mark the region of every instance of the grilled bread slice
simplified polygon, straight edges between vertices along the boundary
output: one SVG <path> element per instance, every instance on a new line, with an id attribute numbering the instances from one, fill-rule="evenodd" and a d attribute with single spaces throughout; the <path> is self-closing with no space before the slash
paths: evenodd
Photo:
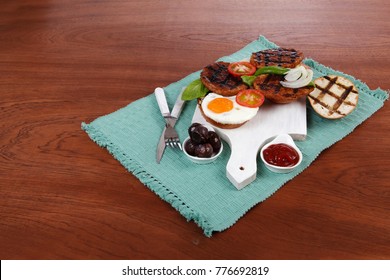
<path id="1" fill-rule="evenodd" d="M 294 101 L 301 97 L 306 96 L 313 90 L 313 86 L 307 86 L 299 88 L 291 88 L 283 87 L 279 82 L 284 80 L 284 75 L 267 74 L 263 74 L 258 76 L 253 83 L 253 87 L 261 91 L 267 99 L 275 103 L 289 103 Z"/>
<path id="2" fill-rule="evenodd" d="M 337 119 L 345 117 L 353 111 L 357 106 L 359 95 L 355 85 L 349 80 L 341 76 L 332 75 L 329 75 L 315 79 L 316 88 L 307 96 L 314 110 L 320 115 L 325 118 L 332 119 Z"/>
<path id="3" fill-rule="evenodd" d="M 243 83 L 241 79 L 233 76 L 228 72 L 229 63 L 225 62 L 216 62 L 205 67 L 202 71 L 200 75 L 201 80 L 205 87 L 211 91 L 219 94 L 225 96 L 232 96 L 237 94 L 238 92 L 247 88 L 247 85 Z"/>
<path id="4" fill-rule="evenodd" d="M 288 68 L 293 68 L 300 64 L 304 58 L 303 53 L 294 49 L 280 48 L 275 49 L 268 49 L 253 53 L 252 54 L 250 60 L 251 64 L 255 65 L 258 69 L 266 66 L 278 66 Z"/>

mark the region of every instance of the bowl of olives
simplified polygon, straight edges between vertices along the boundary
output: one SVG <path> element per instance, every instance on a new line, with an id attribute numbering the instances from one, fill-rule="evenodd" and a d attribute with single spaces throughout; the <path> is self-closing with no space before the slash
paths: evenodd
<path id="1" fill-rule="evenodd" d="M 186 156 L 192 161 L 199 164 L 205 164 L 210 163 L 217 159 L 222 152 L 223 146 L 221 139 L 212 127 L 207 126 L 197 123 L 192 123 L 188 130 L 189 137 L 186 138 L 183 143 L 183 150 Z"/>

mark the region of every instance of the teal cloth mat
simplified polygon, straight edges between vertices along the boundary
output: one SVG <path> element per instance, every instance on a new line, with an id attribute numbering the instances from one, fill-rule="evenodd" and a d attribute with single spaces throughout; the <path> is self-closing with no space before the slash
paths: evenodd
<path id="1" fill-rule="evenodd" d="M 206 236 L 211 236 L 213 232 L 222 231 L 230 227 L 248 211 L 257 204 L 268 198 L 287 182 L 295 177 L 311 164 L 321 152 L 350 133 L 361 123 L 383 106 L 384 101 L 388 99 L 388 93 L 380 89 L 371 90 L 362 82 L 350 76 L 326 67 L 311 59 L 306 59 L 305 63 L 313 69 L 316 77 L 332 74 L 342 75 L 353 81 L 359 90 L 359 99 L 357 108 L 348 116 L 339 120 L 328 120 L 320 117 L 312 110 L 310 104 L 307 107 L 307 123 L 308 127 L 306 141 L 295 142 L 303 153 L 303 161 L 299 168 L 288 174 L 276 174 L 267 170 L 258 158 L 257 179 L 239 192 L 226 177 L 226 165 L 231 151 L 225 142 L 223 154 L 213 163 L 206 165 L 198 165 L 189 161 L 183 153 L 167 148 L 160 164 L 156 164 L 156 146 L 165 123 L 160 113 L 155 97 L 151 94 L 128 105 L 110 114 L 98 118 L 89 124 L 82 123 L 82 129 L 86 131 L 92 140 L 102 147 L 106 148 L 122 165 L 145 185 L 162 199 L 169 203 L 189 221 L 192 220 L 202 228 Z M 278 47 L 261 35 L 258 40 L 252 42 L 236 53 L 219 59 L 228 62 L 238 61 L 248 57 L 254 52 L 264 49 Z M 169 107 L 172 108 L 177 96 L 183 87 L 199 77 L 200 71 L 188 75 L 183 79 L 164 87 Z M 176 125 L 181 141 L 188 137 L 187 130 L 191 122 L 197 101 L 189 101 L 185 107 Z"/>

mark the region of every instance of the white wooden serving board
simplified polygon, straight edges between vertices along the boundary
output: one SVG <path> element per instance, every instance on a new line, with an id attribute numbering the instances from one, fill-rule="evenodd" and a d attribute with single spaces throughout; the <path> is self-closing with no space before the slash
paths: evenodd
<path id="1" fill-rule="evenodd" d="M 306 98 L 301 99 L 288 104 L 277 104 L 266 101 L 260 108 L 256 116 L 241 127 L 234 129 L 221 129 L 212 125 L 205 120 L 201 114 L 197 105 L 192 121 L 212 126 L 222 139 L 229 144 L 231 151 L 230 157 L 226 167 L 226 175 L 233 185 L 239 190 L 246 186 L 256 179 L 257 167 L 257 157 L 262 146 L 279 134 L 287 133 L 295 140 L 304 140 L 307 133 L 306 110 Z"/>

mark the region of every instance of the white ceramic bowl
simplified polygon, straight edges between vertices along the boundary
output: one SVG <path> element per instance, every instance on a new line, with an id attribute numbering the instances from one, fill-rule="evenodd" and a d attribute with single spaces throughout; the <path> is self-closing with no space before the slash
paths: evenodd
<path id="1" fill-rule="evenodd" d="M 190 140 L 190 137 L 188 137 L 184 140 L 182 145 L 184 154 L 193 162 L 199 164 L 206 164 L 210 163 L 214 161 L 219 157 L 223 150 L 223 144 L 221 141 L 221 147 L 218 153 L 209 158 L 202 158 L 194 156 L 189 155 L 185 149 L 185 145 L 188 140 Z"/>
<path id="2" fill-rule="evenodd" d="M 274 172 L 279 173 L 287 173 L 292 171 L 298 166 L 301 164 L 303 158 L 302 153 L 299 149 L 295 144 L 294 141 L 290 135 L 286 134 L 282 134 L 280 135 L 279 135 L 271 141 L 263 146 L 260 152 L 260 156 L 263 162 L 268 169 Z M 263 155 L 263 151 L 273 144 L 279 144 L 281 143 L 286 144 L 290 146 L 296 150 L 299 156 L 299 160 L 294 166 L 284 167 L 274 165 L 270 164 L 264 159 Z"/>

